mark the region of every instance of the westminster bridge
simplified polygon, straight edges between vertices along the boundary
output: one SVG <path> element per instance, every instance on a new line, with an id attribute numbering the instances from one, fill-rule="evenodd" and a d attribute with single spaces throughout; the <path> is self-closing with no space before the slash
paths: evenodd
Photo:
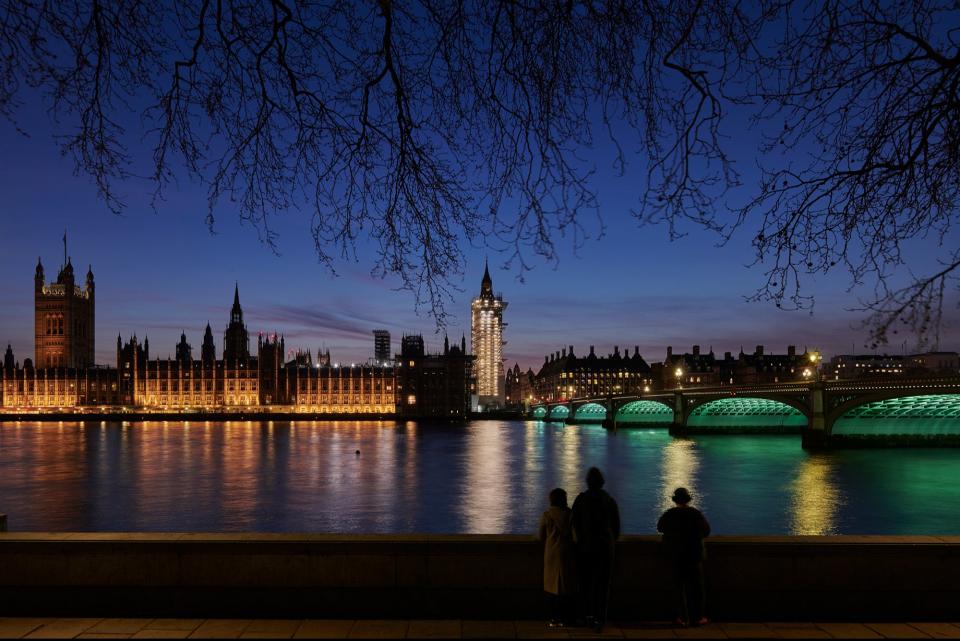
<path id="1" fill-rule="evenodd" d="M 800 433 L 805 448 L 823 448 L 843 441 L 879 444 L 941 444 L 960 445 L 960 378 L 931 378 L 927 379 L 884 381 L 826 381 L 677 388 L 632 395 L 569 399 L 530 405 L 528 417 L 537 420 L 571 423 L 601 423 L 610 428 L 667 426 L 674 435 L 753 432 Z"/>

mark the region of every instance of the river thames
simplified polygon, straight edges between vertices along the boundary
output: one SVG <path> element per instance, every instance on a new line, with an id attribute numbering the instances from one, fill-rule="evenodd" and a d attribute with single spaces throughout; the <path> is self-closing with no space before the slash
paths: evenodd
<path id="1" fill-rule="evenodd" d="M 564 487 L 573 501 L 588 467 L 599 466 L 607 477 L 606 487 L 619 503 L 625 533 L 653 533 L 658 515 L 671 505 L 667 497 L 675 486 L 686 486 L 719 534 L 960 534 L 960 449 L 870 449 L 808 453 L 801 449 L 799 435 L 716 435 L 676 439 L 664 429 L 632 428 L 610 432 L 599 426 L 513 421 L 475 421 L 461 427 L 386 421 L 304 421 L 170 422 L 130 423 L 0 423 L 0 512 L 7 514 L 11 531 L 209 531 L 379 533 L 533 533 L 552 487 Z"/>

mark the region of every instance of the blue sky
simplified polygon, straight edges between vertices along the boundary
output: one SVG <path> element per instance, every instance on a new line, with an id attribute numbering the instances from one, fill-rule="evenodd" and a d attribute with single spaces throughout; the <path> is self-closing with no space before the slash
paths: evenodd
<path id="1" fill-rule="evenodd" d="M 153 356 L 171 355 L 182 330 L 198 352 L 204 325 L 209 321 L 219 337 L 226 323 L 236 281 L 250 332 L 282 332 L 291 348 L 329 348 L 335 362 L 361 361 L 373 355 L 372 329 L 383 327 L 392 332 L 395 349 L 403 332 L 423 332 L 429 346 L 439 348 L 443 341 L 426 309 L 416 310 L 412 293 L 398 290 L 399 281 L 370 277 L 373 253 L 361 244 L 356 260 L 340 261 L 335 278 L 316 259 L 309 231 L 309 212 L 280 212 L 276 220 L 279 256 L 261 243 L 255 229 L 241 225 L 227 202 L 220 205 L 214 235 L 205 226 L 206 196 L 203 187 L 187 182 L 171 186 L 157 212 L 149 207 L 150 184 L 133 179 L 122 186 L 129 206 L 122 217 L 108 212 L 88 178 L 74 175 L 71 159 L 62 157 L 52 137 L 53 127 L 41 109 L 20 118 L 32 137 L 23 137 L 8 123 L 0 121 L 0 147 L 3 151 L 0 212 L 0 342 L 12 344 L 19 360 L 33 355 L 32 275 L 38 255 L 42 257 L 49 279 L 62 261 L 62 233 L 67 228 L 73 265 L 83 273 L 91 263 L 97 282 L 97 361 L 112 364 L 116 335 L 149 335 Z M 696 230 L 672 243 L 663 227 L 640 227 L 630 213 L 637 205 L 644 167 L 636 161 L 621 178 L 615 172 L 607 149 L 593 153 L 605 235 L 586 221 L 594 236 L 574 255 L 568 239 L 558 239 L 559 265 L 530 259 L 535 268 L 520 280 L 516 271 L 502 268 L 506 257 L 486 248 L 468 248 L 468 270 L 452 305 L 448 331 L 453 339 L 469 333 L 469 299 L 478 292 L 485 257 L 489 257 L 494 286 L 508 300 L 506 361 L 537 368 L 544 355 L 571 344 L 582 354 L 593 344 L 601 354 L 637 344 L 647 361 L 662 360 L 667 344 L 685 350 L 695 343 L 720 353 L 763 344 L 768 351 L 783 352 L 788 344 L 822 349 L 827 354 L 864 350 L 865 332 L 855 328 L 862 315 L 847 310 L 870 291 L 846 292 L 848 281 L 843 272 L 807 281 L 808 291 L 818 297 L 814 313 L 779 311 L 771 305 L 743 301 L 762 281 L 762 270 L 750 267 L 749 227 L 725 247 L 716 247 L 716 238 Z M 740 198 L 755 184 L 749 134 L 739 146 L 744 185 Z M 948 307 L 941 349 L 958 349 L 956 307 Z M 909 248 L 915 265 L 932 264 L 937 245 L 929 239 Z M 895 353 L 912 348 L 909 341 L 880 350 Z"/>

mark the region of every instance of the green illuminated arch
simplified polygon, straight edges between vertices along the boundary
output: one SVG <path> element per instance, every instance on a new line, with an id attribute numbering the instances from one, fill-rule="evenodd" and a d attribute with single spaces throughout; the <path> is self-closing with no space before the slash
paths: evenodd
<path id="1" fill-rule="evenodd" d="M 547 408 L 543 406 L 536 406 L 532 412 L 532 416 L 536 419 L 544 419 L 547 415 Z"/>
<path id="2" fill-rule="evenodd" d="M 729 429 L 743 428 L 800 429 L 806 426 L 808 421 L 805 415 L 795 408 L 782 402 L 770 399 L 742 397 L 720 399 L 708 402 L 694 408 L 689 414 L 686 426 L 694 428 Z"/>
<path id="3" fill-rule="evenodd" d="M 557 405 L 550 409 L 549 416 L 550 420 L 566 420 L 569 416 L 570 412 L 569 408 L 565 405 Z"/>
<path id="4" fill-rule="evenodd" d="M 607 411 L 605 407 L 597 403 L 586 403 L 578 408 L 575 412 L 574 417 L 576 421 L 587 422 L 602 422 L 606 417 Z"/>
<path id="5" fill-rule="evenodd" d="M 832 431 L 834 435 L 960 435 L 960 394 L 911 396 L 871 402 L 856 407 L 846 412 L 835 421 Z"/>
<path id="6" fill-rule="evenodd" d="M 646 400 L 638 400 L 626 404 L 619 409 L 616 415 L 617 424 L 625 423 L 646 424 L 670 424 L 673 420 L 673 411 L 671 407 L 661 402 Z"/>

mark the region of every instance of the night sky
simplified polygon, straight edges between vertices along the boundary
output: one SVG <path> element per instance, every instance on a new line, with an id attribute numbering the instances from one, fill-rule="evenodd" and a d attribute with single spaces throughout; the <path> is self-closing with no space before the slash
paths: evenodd
<path id="1" fill-rule="evenodd" d="M 97 284 L 97 362 L 113 364 L 116 335 L 150 337 L 152 357 L 172 355 L 181 331 L 185 331 L 197 358 L 204 324 L 211 322 L 220 353 L 235 281 L 254 344 L 257 332 L 283 332 L 290 348 L 329 348 L 334 362 L 362 362 L 373 355 L 372 329 L 387 328 L 397 351 L 401 333 L 422 332 L 429 348 L 440 349 L 443 341 L 426 309 L 416 310 L 412 293 L 397 290 L 399 281 L 369 276 L 374 254 L 368 246 L 358 246 L 358 259 L 338 262 L 336 278 L 317 262 L 309 232 L 309 212 L 280 212 L 274 222 L 280 256 L 261 243 L 255 228 L 241 225 L 227 202 L 220 203 L 214 236 L 206 229 L 206 189 L 187 180 L 170 186 L 156 214 L 149 205 L 152 184 L 134 178 L 122 186 L 129 207 L 123 217 L 112 214 L 98 198 L 89 178 L 74 175 L 72 159 L 62 156 L 52 136 L 56 129 L 39 103 L 20 110 L 18 124 L 32 135 L 26 138 L 6 122 L 0 122 L 0 147 L 3 151 L 0 214 L 0 342 L 12 344 L 18 360 L 33 356 L 33 272 L 40 255 L 50 281 L 62 261 L 62 234 L 67 229 L 70 253 L 79 281 L 92 264 Z M 506 363 L 538 368 L 546 354 L 571 344 L 583 355 L 591 344 L 605 355 L 616 345 L 639 348 L 648 362 L 662 361 L 667 344 L 686 351 L 694 344 L 721 353 L 765 345 L 768 352 L 784 353 L 788 344 L 822 349 L 827 357 L 834 353 L 865 352 L 866 331 L 856 328 L 863 314 L 848 310 L 870 293 L 869 286 L 847 293 L 848 277 L 842 272 L 807 280 L 808 292 L 817 296 L 815 313 L 779 311 L 773 305 L 743 301 L 763 280 L 761 268 L 747 266 L 752 260 L 749 226 L 722 248 L 711 235 L 692 228 L 687 236 L 671 243 L 664 227 L 640 227 L 630 212 L 638 205 L 644 173 L 643 163 L 636 158 L 622 178 L 614 171 L 611 151 L 603 146 L 592 151 L 605 234 L 589 216 L 584 223 L 593 236 L 575 255 L 570 238 L 558 238 L 559 265 L 529 257 L 534 269 L 520 282 L 516 268 L 504 269 L 505 255 L 492 248 L 468 248 L 469 269 L 452 304 L 448 331 L 453 339 L 469 333 L 469 299 L 478 292 L 485 256 L 489 258 L 495 288 L 507 300 Z M 754 134 L 732 124 L 744 186 L 730 197 L 733 204 L 747 197 L 756 184 Z M 934 238 L 908 248 L 915 270 L 933 266 L 938 252 Z M 950 301 L 940 349 L 958 349 L 956 305 Z M 910 339 L 877 350 L 896 354 L 913 347 Z"/>

